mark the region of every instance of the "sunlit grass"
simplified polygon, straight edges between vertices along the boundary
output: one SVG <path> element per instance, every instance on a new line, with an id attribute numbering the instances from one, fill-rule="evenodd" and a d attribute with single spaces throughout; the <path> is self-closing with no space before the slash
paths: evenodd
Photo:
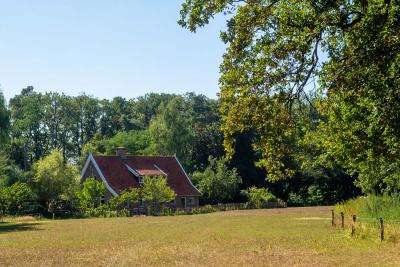
<path id="1" fill-rule="evenodd" d="M 12 222 L 0 224 L 0 266 L 121 266 L 144 265 L 207 265 L 216 266 L 231 265 L 242 266 L 246 265 L 293 266 L 366 266 L 370 265 L 393 266 L 400 264 L 399 245 L 394 242 L 377 242 L 360 238 L 352 239 L 339 229 L 330 227 L 330 206 L 321 208 L 297 208 L 262 210 L 249 210 L 225 212 L 190 216 L 160 217 L 142 217 L 99 219 L 53 220 Z"/>

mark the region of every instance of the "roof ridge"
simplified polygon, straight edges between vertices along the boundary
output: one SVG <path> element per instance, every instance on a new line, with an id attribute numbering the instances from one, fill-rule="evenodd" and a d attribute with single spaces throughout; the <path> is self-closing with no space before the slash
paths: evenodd
<path id="1" fill-rule="evenodd" d="M 157 157 L 170 158 L 174 158 L 174 155 L 170 155 L 166 156 L 162 155 L 128 155 L 125 157 Z M 98 157 L 118 157 L 120 156 L 114 155 L 99 155 L 93 154 L 93 156 Z"/>

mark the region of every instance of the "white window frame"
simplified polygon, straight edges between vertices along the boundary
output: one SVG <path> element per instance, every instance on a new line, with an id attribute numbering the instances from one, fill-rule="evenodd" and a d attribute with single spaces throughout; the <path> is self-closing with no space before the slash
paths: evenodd
<path id="1" fill-rule="evenodd" d="M 106 199 L 104 194 L 102 194 L 99 198 L 99 204 L 101 205 L 106 203 Z"/>

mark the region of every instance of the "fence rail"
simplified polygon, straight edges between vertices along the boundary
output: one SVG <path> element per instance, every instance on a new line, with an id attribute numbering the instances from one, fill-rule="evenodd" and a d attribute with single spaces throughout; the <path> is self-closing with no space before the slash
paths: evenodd
<path id="1" fill-rule="evenodd" d="M 375 224 L 375 229 L 376 227 L 379 231 L 379 235 L 380 241 L 384 241 L 385 239 L 385 224 L 389 225 L 394 224 L 400 224 L 400 220 L 391 220 L 382 218 L 382 217 L 374 219 L 375 218 L 370 218 L 360 217 L 353 213 L 350 217 L 351 236 L 353 237 L 356 233 L 357 229 L 357 223 L 370 223 Z M 348 221 L 349 217 L 345 216 L 343 212 L 341 212 L 338 214 L 333 211 L 335 210 L 331 210 L 331 223 L 332 227 L 338 227 L 338 226 L 342 229 L 346 229 L 346 217 Z M 350 225 L 349 224 L 347 221 L 347 225 Z"/>

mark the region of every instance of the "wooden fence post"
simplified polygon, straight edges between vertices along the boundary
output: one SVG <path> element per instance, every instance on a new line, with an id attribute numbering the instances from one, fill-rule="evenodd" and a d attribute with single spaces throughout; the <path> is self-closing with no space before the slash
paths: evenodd
<path id="1" fill-rule="evenodd" d="M 380 226 L 380 240 L 383 241 L 384 239 L 384 225 L 383 218 L 379 218 Z"/>
<path id="2" fill-rule="evenodd" d="M 354 236 L 355 232 L 356 217 L 356 215 L 352 215 L 352 227 L 351 236 Z"/>
<path id="3" fill-rule="evenodd" d="M 336 226 L 335 225 L 335 220 L 334 211 L 332 208 L 331 212 L 332 216 L 332 221 L 331 224 L 332 222 L 332 227 Z"/>
<path id="4" fill-rule="evenodd" d="M 341 214 L 341 228 L 344 229 L 344 213 L 343 212 L 339 213 Z"/>

